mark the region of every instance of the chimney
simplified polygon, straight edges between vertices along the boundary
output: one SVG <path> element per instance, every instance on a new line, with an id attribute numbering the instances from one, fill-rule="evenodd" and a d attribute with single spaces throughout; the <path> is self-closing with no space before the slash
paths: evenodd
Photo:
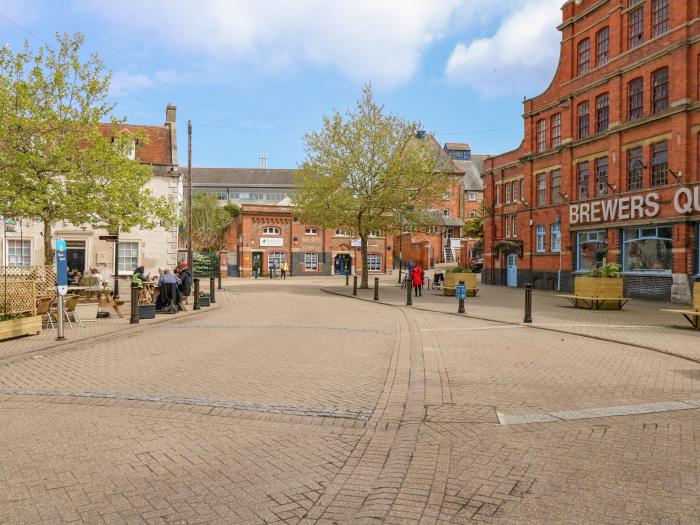
<path id="1" fill-rule="evenodd" d="M 426 133 L 424 130 L 420 130 L 416 132 L 416 138 L 420 140 L 421 140 L 425 139 L 426 135 Z"/>
<path id="2" fill-rule="evenodd" d="M 169 103 L 166 108 L 166 123 L 176 123 L 176 106 L 171 103 Z"/>
<path id="3" fill-rule="evenodd" d="M 259 158 L 260 166 L 261 169 L 267 169 L 267 165 L 268 157 L 266 153 L 262 153 Z"/>

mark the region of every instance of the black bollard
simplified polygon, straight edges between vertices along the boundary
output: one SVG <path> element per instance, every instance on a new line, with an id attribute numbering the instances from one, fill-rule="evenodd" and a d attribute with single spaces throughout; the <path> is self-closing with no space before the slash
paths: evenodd
<path id="1" fill-rule="evenodd" d="M 532 284 L 525 284 L 525 308 L 524 323 L 532 324 Z"/>
<path id="2" fill-rule="evenodd" d="M 349 286 L 349 273 L 346 273 L 345 278 L 346 276 L 346 281 L 345 285 L 348 286 Z"/>
<path id="3" fill-rule="evenodd" d="M 398 284 L 401 284 L 402 278 L 402 273 L 401 264 L 400 262 L 399 269 L 398 280 Z"/>
<path id="4" fill-rule="evenodd" d="M 137 283 L 131 283 L 131 309 L 130 324 L 138 324 L 140 320 L 139 315 L 138 302 L 139 304 L 139 289 Z"/>
<path id="5" fill-rule="evenodd" d="M 458 313 L 465 313 L 465 303 L 464 299 L 460 296 L 459 301 Z M 459 284 L 460 285 L 466 288 L 465 283 L 464 281 L 460 281 Z"/>
<path id="6" fill-rule="evenodd" d="M 377 277 L 375 277 L 374 282 L 374 300 L 377 301 L 379 300 L 379 278 Z"/>
<path id="7" fill-rule="evenodd" d="M 357 275 L 353 276 L 353 296 L 357 296 Z"/>
<path id="8" fill-rule="evenodd" d="M 406 303 L 407 307 L 412 305 L 412 280 L 410 274 L 411 273 L 407 273 L 406 284 L 407 296 Z"/>
<path id="9" fill-rule="evenodd" d="M 218 290 L 222 290 L 222 275 L 220 270 L 218 273 Z"/>
<path id="10" fill-rule="evenodd" d="M 200 310 L 201 306 L 199 305 L 200 285 L 200 278 L 196 276 L 193 280 L 194 284 L 194 303 L 193 310 Z"/>
<path id="11" fill-rule="evenodd" d="M 210 303 L 212 304 L 216 303 L 215 292 L 215 279 L 214 277 L 210 277 Z"/>

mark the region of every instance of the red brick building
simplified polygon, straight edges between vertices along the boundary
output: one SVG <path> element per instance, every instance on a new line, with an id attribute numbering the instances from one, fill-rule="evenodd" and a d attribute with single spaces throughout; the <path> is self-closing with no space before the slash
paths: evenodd
<path id="1" fill-rule="evenodd" d="M 553 81 L 544 93 L 524 102 L 524 140 L 516 150 L 485 160 L 483 175 L 486 204 L 484 282 L 514 286 L 531 283 L 538 288 L 571 290 L 574 276 L 611 261 L 622 265 L 626 295 L 687 301 L 690 280 L 699 273 L 700 171 L 700 2 L 661 0 L 577 0 L 564 3 L 560 62 Z"/>

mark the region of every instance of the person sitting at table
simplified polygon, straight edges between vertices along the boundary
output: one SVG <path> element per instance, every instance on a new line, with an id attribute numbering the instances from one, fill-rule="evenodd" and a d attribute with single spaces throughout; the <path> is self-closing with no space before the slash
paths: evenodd
<path id="1" fill-rule="evenodd" d="M 90 271 L 90 277 L 97 279 L 95 283 L 92 287 L 97 289 L 102 288 L 103 284 L 103 279 L 98 269 L 96 268 L 91 268 Z"/>
<path id="2" fill-rule="evenodd" d="M 170 269 L 166 268 L 163 274 L 159 277 L 158 281 L 158 285 L 161 286 L 167 283 L 172 283 L 180 285 L 182 281 L 178 276 L 170 271 Z"/>
<path id="3" fill-rule="evenodd" d="M 136 283 L 138 289 L 143 289 L 144 283 L 148 281 L 148 277 L 144 275 L 144 267 L 139 265 L 134 271 L 132 278 L 132 283 Z"/>
<path id="4" fill-rule="evenodd" d="M 175 271 L 179 276 L 181 283 L 178 287 L 181 295 L 187 297 L 191 295 L 192 291 L 192 274 L 187 262 L 182 262 Z"/>

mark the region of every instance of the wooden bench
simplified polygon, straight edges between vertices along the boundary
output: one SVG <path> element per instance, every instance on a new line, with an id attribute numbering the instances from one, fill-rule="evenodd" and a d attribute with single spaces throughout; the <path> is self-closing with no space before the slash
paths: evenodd
<path id="1" fill-rule="evenodd" d="M 558 295 L 556 296 L 568 299 L 574 307 L 580 308 L 597 309 L 611 309 L 606 307 L 612 306 L 616 309 L 622 309 L 629 300 L 628 298 L 614 297 L 592 297 L 573 295 Z"/>
<path id="2" fill-rule="evenodd" d="M 624 287 L 622 278 L 597 278 L 586 276 L 577 276 L 575 282 L 575 287 L 574 294 L 556 296 L 569 300 L 575 308 L 600 309 L 614 309 L 621 310 L 630 299 L 623 297 L 623 291 Z"/>
<path id="3" fill-rule="evenodd" d="M 676 314 L 680 314 L 688 320 L 695 329 L 700 329 L 700 282 L 695 282 L 693 288 L 693 310 L 660 309 L 664 312 Z"/>

